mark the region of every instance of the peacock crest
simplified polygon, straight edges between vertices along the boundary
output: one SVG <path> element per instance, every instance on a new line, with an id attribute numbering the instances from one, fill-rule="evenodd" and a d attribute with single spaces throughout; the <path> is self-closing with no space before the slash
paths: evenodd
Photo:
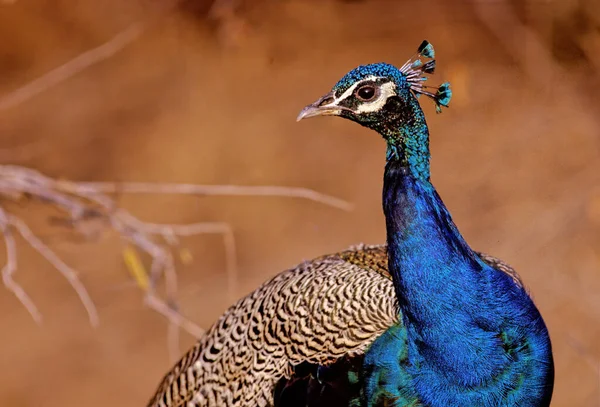
<path id="1" fill-rule="evenodd" d="M 417 49 L 417 53 L 412 56 L 400 69 L 409 85 L 410 89 L 417 98 L 424 94 L 434 100 L 437 112 L 441 113 L 443 107 L 448 107 L 452 94 L 449 82 L 444 83 L 438 87 L 432 87 L 423 84 L 429 79 L 427 75 L 433 74 L 436 68 L 435 51 L 433 45 L 425 39 Z"/>

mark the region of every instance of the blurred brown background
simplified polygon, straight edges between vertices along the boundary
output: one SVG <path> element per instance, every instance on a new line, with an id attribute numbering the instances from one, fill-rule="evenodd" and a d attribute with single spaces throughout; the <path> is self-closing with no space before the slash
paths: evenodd
<path id="1" fill-rule="evenodd" d="M 324 93 L 346 72 L 359 64 L 382 61 L 401 65 L 425 37 L 436 46 L 439 70 L 433 82 L 452 81 L 455 96 L 451 108 L 440 115 L 424 100 L 432 133 L 433 180 L 471 246 L 505 259 L 521 272 L 552 332 L 557 374 L 553 406 L 600 406 L 600 6 L 591 0 L 537 1 L 513 0 L 442 1 L 369 0 L 357 1 L 262 0 L 232 2 L 188 1 L 173 5 L 156 0 L 66 1 L 0 0 L 0 163 L 30 166 L 48 175 L 73 180 L 137 181 L 219 184 L 303 186 L 343 198 L 356 204 L 350 213 L 299 199 L 246 197 L 121 196 L 117 202 L 143 219 L 156 222 L 224 221 L 235 231 L 239 274 L 236 297 L 246 294 L 275 273 L 306 259 L 362 242 L 383 243 L 385 238 L 380 198 L 385 146 L 378 136 L 352 123 L 336 119 L 321 119 L 297 124 L 294 119 L 301 108 Z M 121 260 L 123 243 L 111 232 L 96 241 L 84 241 L 63 227 L 50 225 L 47 218 L 56 212 L 37 202 L 14 203 L 3 197 L 0 205 L 23 218 L 67 263 L 77 269 L 99 310 L 101 325 L 93 330 L 74 291 L 50 265 L 19 240 L 19 271 L 16 277 L 44 313 L 44 323 L 38 327 L 10 292 L 0 287 L 0 406 L 142 406 L 170 365 L 165 318 L 143 306 L 142 295 Z M 178 267 L 181 311 L 205 328 L 234 300 L 227 297 L 222 237 L 202 234 L 181 242 L 193 253 L 194 263 Z M 49 88 L 21 100 L 12 93 L 47 72 L 116 36 L 138 21 L 146 23 L 139 35 L 111 56 Z M 181 353 L 193 343 L 193 337 L 182 335 Z"/>

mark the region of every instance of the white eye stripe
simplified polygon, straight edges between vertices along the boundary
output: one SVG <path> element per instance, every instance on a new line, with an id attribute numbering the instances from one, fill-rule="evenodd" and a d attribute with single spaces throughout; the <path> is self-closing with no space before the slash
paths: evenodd
<path id="1" fill-rule="evenodd" d="M 347 89 L 340 97 L 334 99 L 336 103 L 347 98 L 348 97 L 353 94 L 356 88 L 367 82 L 372 82 L 380 78 L 374 76 L 370 76 L 354 84 Z"/>
<path id="2" fill-rule="evenodd" d="M 356 110 L 357 113 L 363 113 L 374 112 L 382 108 L 390 97 L 396 95 L 396 85 L 392 82 L 387 82 L 379 86 L 379 95 L 377 99 L 373 101 L 361 103 Z M 333 94 L 333 101 L 326 106 L 336 106 L 343 100 L 351 96 L 357 88 L 366 83 L 373 82 L 379 79 L 386 79 L 376 76 L 369 76 L 362 80 L 351 85 L 343 94 L 337 97 Z"/>

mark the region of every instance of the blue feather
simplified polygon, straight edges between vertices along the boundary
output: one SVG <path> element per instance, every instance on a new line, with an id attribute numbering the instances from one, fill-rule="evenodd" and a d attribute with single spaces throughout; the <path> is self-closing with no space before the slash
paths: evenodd
<path id="1" fill-rule="evenodd" d="M 423 56 L 429 58 L 434 58 L 435 56 L 435 52 L 432 44 L 425 40 L 420 44 L 420 45 L 418 49 L 418 53 Z"/>
<path id="2" fill-rule="evenodd" d="M 439 105 L 446 106 L 446 108 L 449 104 L 452 96 L 452 93 L 449 82 L 446 82 L 439 86 L 437 93 L 436 94 L 436 100 Z"/>

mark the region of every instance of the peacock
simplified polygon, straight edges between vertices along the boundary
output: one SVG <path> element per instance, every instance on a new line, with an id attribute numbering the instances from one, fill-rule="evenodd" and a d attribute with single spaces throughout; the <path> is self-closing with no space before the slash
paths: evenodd
<path id="1" fill-rule="evenodd" d="M 434 89 L 424 85 L 425 78 L 436 70 L 432 44 L 424 40 L 415 55 L 400 68 L 384 63 L 359 66 L 345 75 L 326 95 L 304 108 L 297 119 L 328 115 L 344 117 L 378 132 L 387 142 L 383 195 L 383 208 L 386 220 L 387 245 L 360 245 L 302 263 L 277 275 L 228 309 L 193 348 L 189 350 L 163 378 L 148 407 L 236 406 L 347 407 L 373 406 L 422 407 L 473 406 L 548 406 L 552 396 L 554 373 L 551 345 L 546 325 L 514 269 L 497 258 L 473 251 L 462 237 L 430 180 L 428 128 L 418 100 L 420 94 L 434 99 L 437 111 L 448 106 L 452 94 L 448 83 Z"/>

